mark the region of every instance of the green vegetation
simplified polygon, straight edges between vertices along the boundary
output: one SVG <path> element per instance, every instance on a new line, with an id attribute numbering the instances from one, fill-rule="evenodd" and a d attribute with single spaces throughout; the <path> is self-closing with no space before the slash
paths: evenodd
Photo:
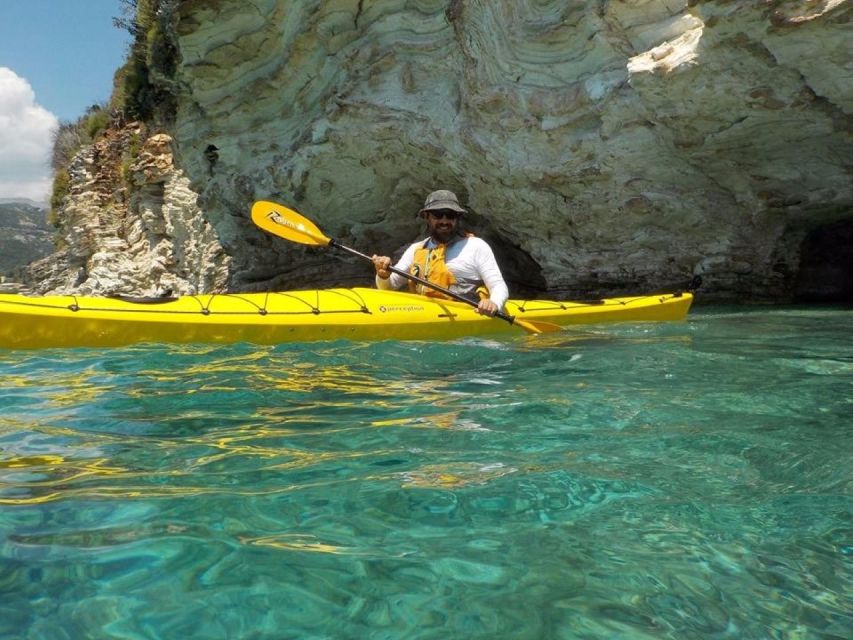
<path id="1" fill-rule="evenodd" d="M 178 0 L 121 0 L 124 16 L 113 20 L 116 26 L 127 30 L 134 37 L 126 63 L 116 74 L 112 106 L 130 118 L 156 124 L 167 124 L 173 120 L 175 109 L 175 97 L 172 92 L 171 83 L 176 69 L 178 52 L 174 37 L 173 23 L 177 16 Z"/>
<path id="2" fill-rule="evenodd" d="M 173 79 L 177 65 L 178 51 L 174 36 L 179 0 L 120 0 L 123 15 L 114 19 L 115 26 L 128 31 L 133 38 L 125 64 L 115 73 L 113 91 L 109 104 L 92 106 L 75 122 L 62 122 L 55 133 L 51 163 L 54 171 L 54 180 L 48 219 L 57 228 L 60 224 L 59 212 L 70 189 L 69 166 L 74 156 L 83 146 L 94 143 L 113 121 L 140 120 L 152 129 L 167 128 L 173 121 L 176 108 L 176 100 L 173 90 Z M 142 144 L 139 135 L 134 135 L 129 148 L 122 154 L 120 174 L 125 183 L 130 186 L 130 168 L 138 155 Z"/>
<path id="3" fill-rule="evenodd" d="M 132 189 L 131 172 L 131 167 L 138 157 L 142 147 L 142 140 L 139 134 L 134 133 L 127 148 L 123 152 L 121 168 L 120 169 L 120 175 L 128 190 Z"/>
<path id="4" fill-rule="evenodd" d="M 94 141 L 100 132 L 106 129 L 110 121 L 110 116 L 106 109 L 99 107 L 93 110 L 90 110 L 84 119 L 83 124 L 85 132 L 90 140 Z"/>
<path id="5" fill-rule="evenodd" d="M 55 171 L 50 202 L 50 208 L 47 218 L 48 223 L 54 227 L 58 227 L 60 223 L 59 215 L 58 213 L 70 188 L 70 173 L 63 167 Z"/>
<path id="6" fill-rule="evenodd" d="M 70 176 L 68 170 L 70 163 L 74 156 L 84 145 L 93 143 L 98 137 L 110 124 L 110 113 L 104 105 L 92 105 L 87 109 L 85 114 L 75 122 L 62 122 L 54 133 L 51 165 L 54 172 L 54 178 L 48 216 L 48 222 L 57 227 L 59 223 L 59 217 L 58 212 L 61 207 L 70 187 Z"/>
<path id="7" fill-rule="evenodd" d="M 77 151 L 81 148 L 84 143 L 84 127 L 80 126 L 80 121 L 76 122 L 62 122 L 53 135 L 53 145 L 51 161 L 51 165 L 55 173 L 66 168 Z"/>

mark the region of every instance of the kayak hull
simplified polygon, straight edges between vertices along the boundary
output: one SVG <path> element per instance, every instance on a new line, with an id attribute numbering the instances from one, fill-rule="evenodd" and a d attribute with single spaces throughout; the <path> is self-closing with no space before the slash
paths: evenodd
<path id="1" fill-rule="evenodd" d="M 355 288 L 248 294 L 211 294 L 152 301 L 72 296 L 29 297 L 15 294 L 0 294 L 0 348 L 19 349 L 120 346 L 137 343 L 228 343 L 243 342 L 266 344 L 344 339 L 363 341 L 388 340 L 436 340 L 524 331 L 502 320 L 479 315 L 469 305 L 402 292 Z M 541 321 L 562 325 L 683 320 L 694 298 L 689 293 L 605 299 L 591 302 L 564 302 L 540 300 L 509 300 L 505 312 L 519 319 Z"/>

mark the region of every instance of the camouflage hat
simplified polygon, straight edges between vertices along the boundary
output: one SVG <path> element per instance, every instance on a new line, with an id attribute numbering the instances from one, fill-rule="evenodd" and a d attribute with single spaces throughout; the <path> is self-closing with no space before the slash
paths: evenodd
<path id="1" fill-rule="evenodd" d="M 451 191 L 447 190 L 438 190 L 430 193 L 425 200 L 424 206 L 419 212 L 422 216 L 426 211 L 445 210 L 451 210 L 465 215 L 466 210 L 460 206 L 457 196 Z"/>

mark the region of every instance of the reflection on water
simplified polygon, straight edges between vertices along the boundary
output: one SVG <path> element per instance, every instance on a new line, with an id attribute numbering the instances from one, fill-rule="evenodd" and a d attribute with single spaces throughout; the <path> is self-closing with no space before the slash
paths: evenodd
<path id="1" fill-rule="evenodd" d="M 0 637 L 409 638 L 842 638 L 851 626 L 851 427 L 853 352 L 849 311 L 708 312 L 684 324 L 578 328 L 557 334 L 494 341 L 468 340 L 451 343 L 331 343 L 275 347 L 141 346 L 105 351 L 0 352 Z"/>

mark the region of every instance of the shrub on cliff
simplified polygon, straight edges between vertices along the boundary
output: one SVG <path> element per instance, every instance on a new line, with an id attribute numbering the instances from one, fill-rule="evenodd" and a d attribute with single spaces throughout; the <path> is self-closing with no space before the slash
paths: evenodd
<path id="1" fill-rule="evenodd" d="M 102 132 L 110 126 L 112 120 L 139 120 L 149 124 L 166 125 L 173 120 L 176 107 L 171 84 L 177 64 L 177 48 L 174 35 L 174 24 L 178 9 L 179 0 L 121 0 L 123 16 L 114 19 L 115 26 L 126 30 L 134 37 L 125 63 L 115 74 L 113 90 L 109 105 L 93 105 L 78 121 L 61 123 L 55 134 L 51 164 L 54 171 L 54 178 L 49 219 L 56 227 L 59 223 L 59 212 L 70 187 L 69 165 L 75 154 L 85 145 L 94 142 Z M 120 169 L 122 177 L 129 181 L 129 167 L 138 152 L 138 148 L 128 150 Z"/>
<path id="2" fill-rule="evenodd" d="M 178 51 L 173 34 L 173 22 L 177 14 L 179 0 L 122 0 L 124 17 L 113 19 L 116 26 L 127 30 L 133 38 L 127 61 L 116 73 L 112 106 L 125 114 L 131 119 L 160 124 L 169 122 L 173 119 L 175 110 L 175 99 L 170 85 L 176 68 Z"/>
<path id="3" fill-rule="evenodd" d="M 87 112 L 82 121 L 88 141 L 93 141 L 97 138 L 98 134 L 105 130 L 110 124 L 110 115 L 106 108 L 97 105 L 90 108 Z"/>
<path id="4" fill-rule="evenodd" d="M 79 124 L 79 120 L 76 122 L 61 122 L 58 128 L 54 131 L 53 138 L 53 144 L 51 160 L 51 167 L 55 173 L 67 167 L 73 157 L 84 143 L 84 137 L 85 131 Z"/>
<path id="5" fill-rule="evenodd" d="M 111 118 L 110 113 L 106 106 L 97 104 L 89 107 L 83 116 L 74 122 L 61 122 L 53 135 L 53 144 L 51 160 L 51 166 L 54 172 L 54 177 L 48 217 L 51 224 L 57 227 L 59 220 L 58 212 L 70 187 L 70 176 L 67 169 L 76 153 L 85 145 L 93 143 L 103 131 L 107 129 L 110 124 Z"/>
<path id="6" fill-rule="evenodd" d="M 60 225 L 59 211 L 70 188 L 70 175 L 65 167 L 60 167 L 54 174 L 52 190 L 50 201 L 50 209 L 47 216 L 47 222 L 52 226 L 58 228 Z"/>

